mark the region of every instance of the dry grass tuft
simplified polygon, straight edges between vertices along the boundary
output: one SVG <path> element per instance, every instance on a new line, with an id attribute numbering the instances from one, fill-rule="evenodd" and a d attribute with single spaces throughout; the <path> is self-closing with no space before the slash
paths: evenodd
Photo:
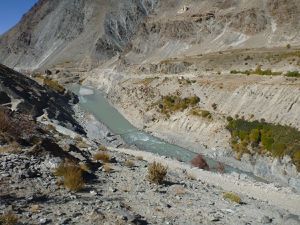
<path id="1" fill-rule="evenodd" d="M 184 188 L 180 186 L 176 186 L 174 189 L 175 195 L 179 196 L 183 196 L 183 195 L 187 194 L 187 190 Z"/>
<path id="2" fill-rule="evenodd" d="M 82 171 L 89 172 L 91 171 L 91 169 L 89 165 L 85 163 L 79 163 L 79 166 Z"/>
<path id="3" fill-rule="evenodd" d="M 48 78 L 45 78 L 43 81 L 44 84 L 53 90 L 59 93 L 63 94 L 65 92 L 65 88 L 61 85 L 60 85 L 58 81 L 52 80 Z"/>
<path id="4" fill-rule="evenodd" d="M 188 173 L 187 176 L 188 179 L 191 180 L 196 180 L 196 176 L 192 174 Z"/>
<path id="5" fill-rule="evenodd" d="M 81 142 L 77 142 L 76 146 L 81 149 L 82 148 L 87 148 L 91 146 L 84 141 L 79 141 Z"/>
<path id="6" fill-rule="evenodd" d="M 100 160 L 105 163 L 109 163 L 111 159 L 110 155 L 108 153 L 101 151 L 103 152 L 99 152 L 95 154 L 93 158 L 94 158 L 94 160 L 98 161 Z"/>
<path id="7" fill-rule="evenodd" d="M 232 192 L 225 192 L 223 195 L 224 199 L 227 199 L 233 202 L 240 204 L 241 202 L 241 198 L 236 194 Z"/>
<path id="8" fill-rule="evenodd" d="M 162 183 L 167 173 L 167 167 L 166 167 L 160 163 L 154 162 L 150 164 L 149 163 L 148 170 L 148 177 L 149 181 L 153 183 L 160 184 Z"/>
<path id="9" fill-rule="evenodd" d="M 36 204 L 32 205 L 31 204 L 30 210 L 32 213 L 36 213 L 40 211 L 40 206 Z"/>
<path id="10" fill-rule="evenodd" d="M 73 163 L 63 163 L 56 169 L 55 174 L 56 176 L 60 176 L 63 177 L 63 182 L 65 187 L 70 190 L 73 191 L 79 191 L 83 189 L 85 183 L 83 177 L 83 170 L 77 165 Z"/>
<path id="11" fill-rule="evenodd" d="M 136 156 L 136 159 L 140 161 L 144 160 L 142 156 Z"/>
<path id="12" fill-rule="evenodd" d="M 3 132 L 7 132 L 11 127 L 11 123 L 9 118 L 7 114 L 4 110 L 1 109 L 0 112 L 0 131 Z"/>
<path id="13" fill-rule="evenodd" d="M 104 172 L 108 173 L 112 172 L 113 169 L 112 168 L 110 165 L 111 164 L 105 163 L 103 166 L 103 168 Z"/>
<path id="14" fill-rule="evenodd" d="M 0 224 L 3 225 L 16 225 L 18 222 L 18 218 L 14 213 L 10 212 L 6 213 L 0 216 Z"/>
<path id="15" fill-rule="evenodd" d="M 133 161 L 131 160 L 126 160 L 124 163 L 124 165 L 130 168 L 134 167 L 135 165 Z"/>
<path id="16" fill-rule="evenodd" d="M 4 146 L 1 146 L 0 149 L 0 153 L 19 153 L 21 150 L 20 145 L 16 142 L 14 141 L 8 145 Z"/>
<path id="17" fill-rule="evenodd" d="M 106 146 L 102 145 L 100 145 L 98 149 L 100 151 L 107 151 L 108 150 Z"/>

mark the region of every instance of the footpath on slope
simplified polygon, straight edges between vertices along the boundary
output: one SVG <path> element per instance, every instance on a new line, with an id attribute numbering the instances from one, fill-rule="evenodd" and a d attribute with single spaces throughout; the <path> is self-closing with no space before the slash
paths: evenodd
<path id="1" fill-rule="evenodd" d="M 246 195 L 262 201 L 265 201 L 272 205 L 276 206 L 289 211 L 291 213 L 298 215 L 300 215 L 300 195 L 292 192 L 289 188 L 279 188 L 274 186 L 274 184 L 268 184 L 257 182 L 253 182 L 246 179 L 242 180 L 235 176 L 228 174 L 221 174 L 194 168 L 187 164 L 169 158 L 156 155 L 152 153 L 122 148 L 115 148 L 109 147 L 109 151 L 114 151 L 137 157 L 143 157 L 143 159 L 149 162 L 153 162 L 154 161 L 162 163 L 172 170 L 180 169 L 193 176 L 198 180 L 200 180 L 212 185 L 218 186 L 226 191 L 230 191 Z"/>

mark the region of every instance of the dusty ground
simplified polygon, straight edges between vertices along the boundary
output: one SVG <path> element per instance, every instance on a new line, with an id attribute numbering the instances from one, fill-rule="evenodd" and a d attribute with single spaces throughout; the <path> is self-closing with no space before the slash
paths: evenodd
<path id="1" fill-rule="evenodd" d="M 95 173 L 96 178 L 87 184 L 83 191 L 76 193 L 69 192 L 62 187 L 56 185 L 56 178 L 49 171 L 41 170 L 43 181 L 38 177 L 28 177 L 16 180 L 12 179 L 10 172 L 7 167 L 3 167 L 3 163 L 12 164 L 15 169 L 21 169 L 24 162 L 31 161 L 30 168 L 34 167 L 40 159 L 34 158 L 30 159 L 23 155 L 13 155 L 1 154 L 1 174 L 5 173 L 10 175 L 1 178 L 1 199 L 0 210 L 13 209 L 23 224 L 139 224 L 262 224 L 298 224 L 299 205 L 295 204 L 291 207 L 287 207 L 278 200 L 280 207 L 274 205 L 274 198 L 272 206 L 265 201 L 273 195 L 268 196 L 262 201 L 243 194 L 239 194 L 242 200 L 242 205 L 224 199 L 223 195 L 225 191 L 221 188 L 203 180 L 197 176 L 187 173 L 185 169 L 169 167 L 166 182 L 158 186 L 150 183 L 147 179 L 147 170 L 148 162 L 120 152 L 107 152 L 113 157 L 115 162 L 110 164 L 112 171 L 108 173 L 104 172 L 101 166 Z M 291 198 L 296 202 L 299 196 L 290 193 L 285 196 Z M 126 166 L 125 160 L 131 160 L 135 165 L 131 168 Z"/>

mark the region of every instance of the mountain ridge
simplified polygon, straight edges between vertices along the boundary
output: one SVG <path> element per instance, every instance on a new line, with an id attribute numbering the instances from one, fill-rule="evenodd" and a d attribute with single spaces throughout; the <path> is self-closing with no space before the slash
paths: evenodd
<path id="1" fill-rule="evenodd" d="M 300 45 L 299 25 L 300 13 L 300 0 L 268 0 L 260 1 L 256 0 L 249 2 L 233 0 L 221 1 L 217 0 L 211 1 L 182 1 L 169 0 L 165 1 L 153 0 L 132 0 L 107 2 L 103 0 L 80 0 L 72 1 L 68 0 L 56 1 L 41 0 L 28 12 L 16 26 L 0 37 L 0 62 L 16 69 L 27 69 L 31 70 L 53 66 L 65 66 L 82 67 L 87 70 L 99 66 L 116 55 L 120 55 L 121 61 L 130 64 L 156 63 L 169 58 L 187 55 L 205 54 L 222 50 L 235 49 L 283 46 L 289 44 L 296 46 Z"/>

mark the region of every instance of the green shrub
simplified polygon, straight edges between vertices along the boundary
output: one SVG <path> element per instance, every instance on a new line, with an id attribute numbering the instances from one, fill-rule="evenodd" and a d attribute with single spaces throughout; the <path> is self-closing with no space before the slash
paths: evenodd
<path id="1" fill-rule="evenodd" d="M 243 71 L 233 70 L 229 73 L 234 74 L 239 74 L 252 75 L 250 74 L 255 75 L 280 75 L 283 73 L 279 72 L 274 72 L 270 69 L 264 70 L 263 71 L 259 65 L 255 70 L 251 70 L 253 69 Z"/>
<path id="2" fill-rule="evenodd" d="M 285 75 L 285 76 L 290 77 L 300 77 L 300 75 L 299 71 L 288 71 Z"/>
<path id="3" fill-rule="evenodd" d="M 161 113 L 168 115 L 169 115 L 177 111 L 182 111 L 190 107 L 196 106 L 200 101 L 199 97 L 195 96 L 194 96 L 183 98 L 180 97 L 175 95 L 170 95 L 162 97 L 158 104 L 161 111 Z"/>
<path id="4" fill-rule="evenodd" d="M 238 156 L 243 156 L 241 155 L 250 152 L 249 143 L 252 147 L 252 150 L 258 153 L 264 153 L 268 152 L 270 154 L 274 157 L 282 157 L 288 154 L 292 159 L 299 172 L 300 170 L 300 153 L 298 153 L 300 150 L 300 131 L 292 127 L 273 124 L 267 123 L 264 120 L 260 121 L 247 121 L 243 119 L 233 119 L 228 121 L 227 129 L 231 132 L 231 143 L 233 150 L 237 152 Z"/>
<path id="5" fill-rule="evenodd" d="M 232 121 L 234 119 L 230 116 L 229 116 L 226 118 L 228 122 Z"/>
<path id="6" fill-rule="evenodd" d="M 191 109 L 190 113 L 191 115 L 210 119 L 212 118 L 212 116 L 210 112 L 205 110 L 201 110 L 200 108 L 195 108 Z"/>
<path id="7" fill-rule="evenodd" d="M 298 151 L 294 152 L 293 156 L 292 157 L 293 161 L 295 165 L 299 172 L 300 170 L 300 149 L 299 147 Z"/>
<path id="8" fill-rule="evenodd" d="M 251 142 L 256 145 L 257 144 L 260 142 L 260 133 L 259 129 L 254 129 L 252 130 L 251 131 L 249 137 Z"/>

